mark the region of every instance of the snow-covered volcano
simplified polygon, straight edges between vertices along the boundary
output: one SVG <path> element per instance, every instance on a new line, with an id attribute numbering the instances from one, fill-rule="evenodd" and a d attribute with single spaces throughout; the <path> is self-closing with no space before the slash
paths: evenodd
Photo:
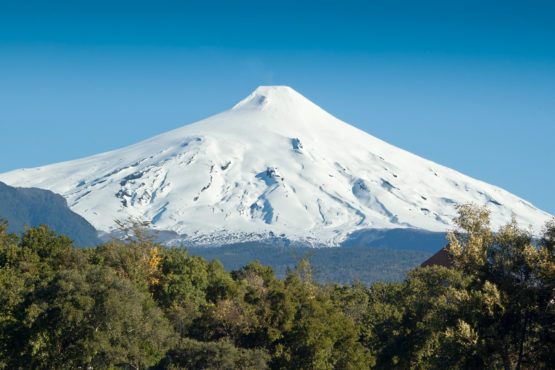
<path id="1" fill-rule="evenodd" d="M 16 170 L 0 175 L 0 180 L 12 185 L 40 187 L 62 194 L 72 209 L 92 223 L 98 229 L 108 232 L 114 228 L 114 220 L 132 216 L 151 221 L 155 229 L 176 231 L 185 242 L 215 244 L 280 237 L 312 244 L 337 245 L 351 232 L 365 228 L 419 228 L 434 231 L 445 231 L 451 228 L 456 203 L 472 202 L 488 205 L 492 212 L 492 222 L 495 227 L 509 221 L 513 212 L 521 225 L 540 228 L 550 216 L 526 201 L 502 189 L 474 179 L 386 143 L 332 116 L 288 86 L 258 87 L 253 93 L 227 111 L 125 148 L 84 158 L 37 168 Z"/>

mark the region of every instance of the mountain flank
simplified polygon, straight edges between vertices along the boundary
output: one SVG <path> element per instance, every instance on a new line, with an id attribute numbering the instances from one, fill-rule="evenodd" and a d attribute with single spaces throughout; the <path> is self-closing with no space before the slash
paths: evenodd
<path id="1" fill-rule="evenodd" d="M 150 222 L 155 229 L 175 233 L 176 237 L 170 244 L 213 246 L 248 242 L 271 243 L 276 240 L 281 245 L 321 247 L 342 245 L 355 233 L 360 239 L 348 245 L 360 245 L 376 235 L 362 236 L 364 230 L 408 229 L 444 233 L 454 227 L 453 218 L 457 216 L 456 205 L 470 203 L 489 206 L 492 226 L 498 228 L 515 217 L 519 224 L 533 227 L 538 232 L 551 216 L 525 200 L 498 187 L 475 179 L 391 145 L 336 118 L 290 87 L 282 86 L 262 86 L 226 111 L 124 148 L 88 157 L 31 169 L 22 169 L 0 174 L 0 180 L 10 185 L 45 188 L 60 194 L 66 198 L 71 209 L 85 218 L 99 230 L 108 233 L 117 228 L 114 221 L 135 217 Z M 376 125 L 384 124 L 371 117 L 367 118 Z"/>
<path id="2" fill-rule="evenodd" d="M 66 199 L 60 195 L 56 194 L 51 191 L 37 188 L 18 188 L 9 186 L 0 181 L 0 219 L 4 219 L 8 221 L 8 231 L 19 233 L 24 230 L 24 225 L 34 227 L 40 224 L 47 224 L 51 229 L 67 236 L 74 241 L 77 246 L 97 246 L 100 242 L 95 229 L 89 222 L 79 215 L 69 209 Z"/>

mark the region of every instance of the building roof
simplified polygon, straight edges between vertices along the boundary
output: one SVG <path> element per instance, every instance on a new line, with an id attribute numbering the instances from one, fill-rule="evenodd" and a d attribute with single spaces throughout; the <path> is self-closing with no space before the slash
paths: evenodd
<path id="1" fill-rule="evenodd" d="M 446 247 L 444 247 L 420 265 L 421 267 L 434 266 L 443 266 L 448 268 L 452 268 L 452 263 L 448 253 L 447 254 Z"/>

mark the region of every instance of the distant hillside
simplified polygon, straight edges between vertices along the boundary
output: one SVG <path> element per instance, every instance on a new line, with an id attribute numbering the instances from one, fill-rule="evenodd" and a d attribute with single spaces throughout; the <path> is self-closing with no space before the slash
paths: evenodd
<path id="1" fill-rule="evenodd" d="M 353 232 L 348 237 L 341 245 L 350 247 L 357 246 L 365 246 L 377 248 L 382 248 L 398 250 L 413 250 L 424 251 L 430 253 L 434 253 L 443 248 L 447 243 L 446 233 L 414 229 L 406 228 L 408 229 L 364 229 Z"/>
<path id="2" fill-rule="evenodd" d="M 368 284 L 378 281 L 401 281 L 409 269 L 417 266 L 431 256 L 430 252 L 415 250 L 395 250 L 383 248 L 363 247 L 312 248 L 306 247 L 283 247 L 253 243 L 244 243 L 219 247 L 195 247 L 189 248 L 189 255 L 198 255 L 208 260 L 218 259 L 228 271 L 240 269 L 249 262 L 257 260 L 262 264 L 271 266 L 278 278 L 284 278 L 288 267 L 293 269 L 298 259 L 310 254 L 310 261 L 315 271 L 316 278 L 323 283 L 332 281 L 342 284 L 349 284 L 358 281 Z"/>
<path id="3" fill-rule="evenodd" d="M 100 243 L 95 228 L 82 217 L 70 210 L 65 199 L 61 196 L 50 191 L 37 188 L 18 188 L 9 186 L 0 181 L 0 219 L 6 219 L 8 222 L 8 231 L 20 233 L 23 229 L 25 224 L 32 227 L 44 223 L 57 232 L 65 235 L 74 240 L 76 245 L 81 246 L 95 246 Z"/>

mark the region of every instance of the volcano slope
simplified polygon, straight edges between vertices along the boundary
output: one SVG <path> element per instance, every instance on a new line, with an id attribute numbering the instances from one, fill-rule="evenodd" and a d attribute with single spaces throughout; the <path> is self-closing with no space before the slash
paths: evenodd
<path id="1" fill-rule="evenodd" d="M 64 196 L 72 210 L 84 217 L 98 229 L 109 233 L 116 228 L 114 220 L 135 217 L 151 222 L 154 229 L 166 231 L 168 242 L 196 245 L 220 245 L 239 242 L 257 241 L 290 245 L 335 246 L 345 242 L 351 234 L 361 230 L 394 229 L 400 228 L 444 232 L 452 228 L 452 218 L 456 216 L 455 204 L 471 202 L 488 205 L 492 212 L 491 219 L 494 228 L 506 223 L 514 214 L 520 225 L 540 228 L 550 216 L 526 201 L 500 188 L 472 178 L 393 146 L 334 117 L 291 88 L 282 86 L 262 86 L 227 111 L 124 148 L 80 159 L 29 169 L 22 169 L 0 174 L 0 180 L 14 186 L 36 187 L 48 189 Z"/>

